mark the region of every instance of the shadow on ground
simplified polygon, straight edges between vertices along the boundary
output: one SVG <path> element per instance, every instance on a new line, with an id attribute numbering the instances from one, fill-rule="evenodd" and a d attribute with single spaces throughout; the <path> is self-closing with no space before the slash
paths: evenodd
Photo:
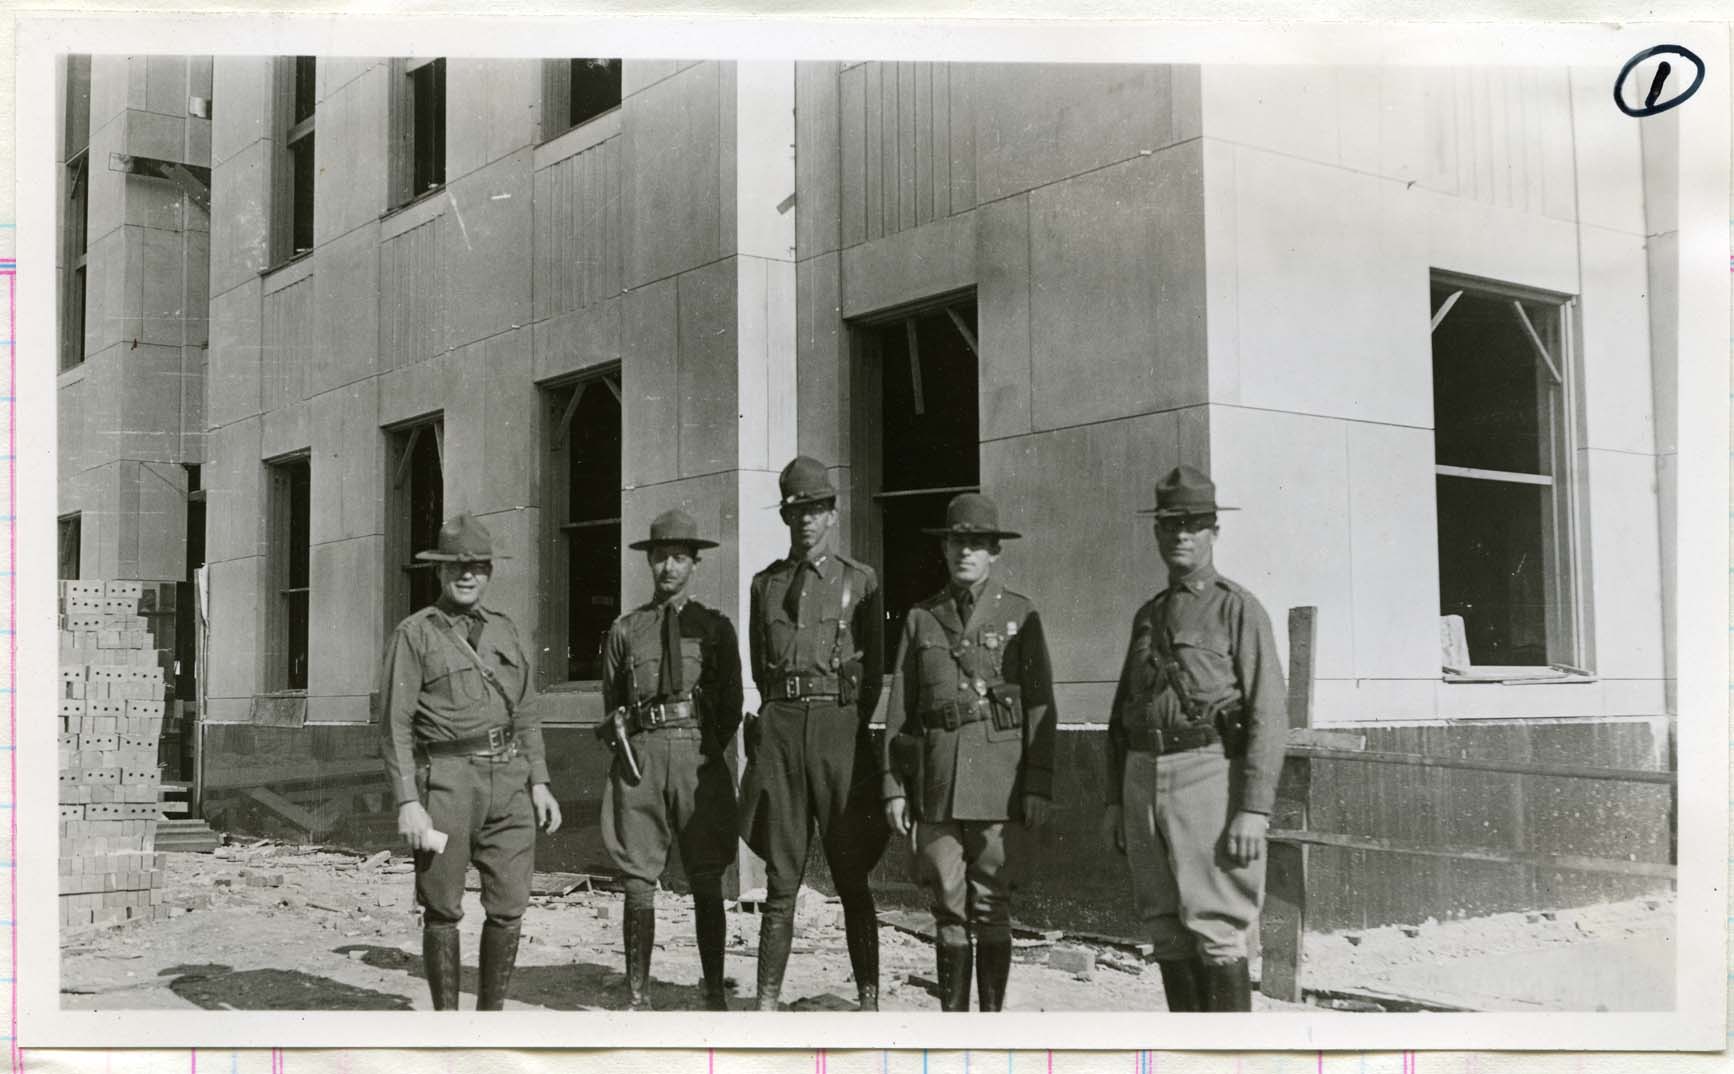
<path id="1" fill-rule="evenodd" d="M 622 971 L 586 961 L 557 965 L 517 966 L 508 993 L 508 1000 L 552 1010 L 620 1010 L 626 1005 L 626 986 Z M 404 973 L 421 981 L 426 979 L 420 958 L 393 947 L 355 944 L 338 947 L 334 953 L 357 958 L 366 965 L 382 970 Z M 655 980 L 653 972 L 651 998 L 657 1010 L 704 1010 L 702 989 L 695 985 L 681 985 Z M 469 965 L 462 967 L 460 985 L 462 1007 L 473 1006 L 478 980 L 477 968 Z M 730 1003 L 736 1009 L 746 1009 L 746 1001 L 730 993 Z"/>
<path id="2" fill-rule="evenodd" d="M 172 977 L 168 989 L 186 1001 L 207 1010 L 411 1010 L 411 1002 L 402 996 L 359 987 L 299 971 L 273 969 L 235 970 L 223 963 L 173 966 L 160 972 L 159 976 Z"/>

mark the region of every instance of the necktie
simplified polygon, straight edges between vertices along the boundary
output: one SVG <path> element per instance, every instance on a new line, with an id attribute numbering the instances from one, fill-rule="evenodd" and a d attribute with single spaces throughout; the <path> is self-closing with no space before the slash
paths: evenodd
<path id="1" fill-rule="evenodd" d="M 967 627 L 972 613 L 975 600 L 972 590 L 966 587 L 958 592 L 956 596 L 956 604 L 962 624 Z"/>
<path id="2" fill-rule="evenodd" d="M 681 648 L 681 636 L 677 610 L 672 602 L 664 606 L 662 626 L 662 654 L 660 664 L 658 691 L 665 700 L 677 697 L 683 692 L 683 670 Z"/>
<path id="3" fill-rule="evenodd" d="M 484 626 L 484 620 L 480 615 L 470 614 L 465 616 L 467 631 L 467 639 L 471 647 L 479 650 L 479 646 Z"/>
<path id="4" fill-rule="evenodd" d="M 789 619 L 799 627 L 801 620 L 801 600 L 810 566 L 806 560 L 797 563 L 793 577 L 785 594 L 784 606 Z"/>

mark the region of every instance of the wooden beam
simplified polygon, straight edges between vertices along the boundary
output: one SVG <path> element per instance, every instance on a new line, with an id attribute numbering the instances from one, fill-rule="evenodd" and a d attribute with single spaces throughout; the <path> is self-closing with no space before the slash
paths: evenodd
<path id="1" fill-rule="evenodd" d="M 569 436 L 570 424 L 587 385 L 579 384 L 574 386 L 572 393 L 557 422 L 553 439 L 555 448 L 563 447 Z"/>
<path id="2" fill-rule="evenodd" d="M 1676 879 L 1676 867 L 1670 864 L 1642 862 L 1571 855 L 1555 855 L 1491 848 L 1461 847 L 1417 844 L 1375 837 L 1347 835 L 1336 833 L 1274 829 L 1267 834 L 1273 846 L 1279 843 L 1331 847 L 1341 849 L 1516 865 L 1544 869 L 1667 879 Z"/>
<path id="3" fill-rule="evenodd" d="M 1555 384 L 1563 384 L 1563 377 L 1548 349 L 1533 326 L 1520 301 L 1512 300 L 1512 306 L 1537 354 L 1548 370 Z"/>
<path id="4" fill-rule="evenodd" d="M 432 423 L 432 427 L 435 440 L 436 454 L 443 476 L 445 468 L 443 436 L 443 420 Z"/>
<path id="5" fill-rule="evenodd" d="M 979 358 L 979 353 L 977 341 L 959 313 L 953 308 L 947 307 L 945 311 L 970 350 L 973 356 Z"/>
<path id="6" fill-rule="evenodd" d="M 401 488 L 407 478 L 416 445 L 422 430 L 423 426 L 415 426 L 410 431 L 397 465 L 394 480 L 394 488 Z"/>
<path id="7" fill-rule="evenodd" d="M 1435 331 L 1439 325 L 1464 293 L 1461 289 L 1454 292 L 1446 298 L 1439 309 L 1432 317 L 1430 331 Z"/>
<path id="8" fill-rule="evenodd" d="M 1269 844 L 1266 868 L 1265 902 L 1260 920 L 1260 939 L 1262 955 L 1260 990 L 1264 995 L 1284 1002 L 1297 1003 L 1303 998 L 1302 972 L 1306 914 L 1307 845 L 1273 841 Z"/>
<path id="9" fill-rule="evenodd" d="M 1569 778 L 1672 786 L 1677 776 L 1673 771 L 1606 768 L 1593 766 L 1566 765 L 1499 759 L 1464 758 L 1392 752 L 1322 749 L 1290 744 L 1287 751 L 1292 755 L 1303 755 L 1319 760 L 1518 774 L 1558 778 Z"/>
<path id="10" fill-rule="evenodd" d="M 1289 672 L 1287 702 L 1288 724 L 1291 728 L 1305 728 L 1313 725 L 1315 647 L 1317 623 L 1317 608 L 1313 606 L 1290 607 L 1288 621 L 1289 655 Z"/>
<path id="11" fill-rule="evenodd" d="M 623 405 L 622 391 L 618 374 L 603 376 L 602 382 L 610 391 L 618 405 Z"/>
<path id="12" fill-rule="evenodd" d="M 905 327 L 909 369 L 912 387 L 913 407 L 915 415 L 923 415 L 925 411 L 923 385 L 919 354 L 918 333 L 915 318 L 906 318 L 904 322 Z"/>

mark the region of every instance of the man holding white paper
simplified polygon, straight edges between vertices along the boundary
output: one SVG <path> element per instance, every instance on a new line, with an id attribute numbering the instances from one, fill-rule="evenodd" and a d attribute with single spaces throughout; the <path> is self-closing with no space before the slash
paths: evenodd
<path id="1" fill-rule="evenodd" d="M 457 1009 L 460 966 L 459 934 L 466 869 L 473 861 L 480 875 L 485 922 L 482 932 L 477 1010 L 501 1010 L 516 960 L 522 914 L 528 904 L 536 827 L 552 833 L 561 825 L 560 810 L 550 790 L 540 725 L 527 711 L 532 694 L 529 660 L 512 619 L 481 604 L 498 554 L 485 525 L 466 513 L 442 525 L 435 550 L 417 552 L 417 559 L 435 562 L 441 586 L 437 601 L 403 619 L 386 642 L 378 682 L 385 765 L 398 805 L 398 827 L 416 853 L 416 896 L 424 912 L 423 951 L 425 969 L 435 1010 Z"/>

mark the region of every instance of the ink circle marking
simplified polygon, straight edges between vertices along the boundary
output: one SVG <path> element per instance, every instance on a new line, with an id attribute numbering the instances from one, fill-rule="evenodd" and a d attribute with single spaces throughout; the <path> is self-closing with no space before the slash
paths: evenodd
<path id="1" fill-rule="evenodd" d="M 1673 45 L 1658 45 L 1641 51 L 1629 59 L 1621 69 L 1613 89 L 1613 97 L 1616 105 L 1625 115 L 1635 118 L 1643 118 L 1664 112 L 1683 103 L 1696 93 L 1705 79 L 1706 65 L 1698 56 L 1683 46 Z M 1643 107 L 1634 108 L 1627 105 L 1622 94 L 1626 81 L 1636 66 L 1648 59 L 1658 55 L 1676 55 L 1691 63 L 1696 69 L 1694 78 L 1684 91 L 1664 100 L 1654 103 L 1646 102 Z M 1659 88 L 1652 85 L 1650 92 L 1654 94 Z"/>

